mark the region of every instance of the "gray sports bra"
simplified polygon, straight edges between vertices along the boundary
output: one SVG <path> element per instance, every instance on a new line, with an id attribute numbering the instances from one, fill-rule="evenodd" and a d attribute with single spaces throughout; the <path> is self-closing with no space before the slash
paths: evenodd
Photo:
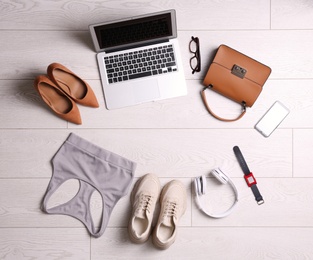
<path id="1" fill-rule="evenodd" d="M 53 173 L 43 200 L 42 207 L 45 212 L 51 214 L 62 214 L 71 216 L 81 221 L 86 227 L 92 236 L 99 237 L 103 234 L 107 226 L 112 210 L 120 198 L 127 194 L 134 175 L 136 164 L 129 160 L 95 145 L 84 139 L 72 133 L 71 133 L 52 160 L 53 168 Z M 52 208 L 47 208 L 47 202 L 54 192 L 66 181 L 71 179 L 78 179 L 80 186 L 78 192 L 70 201 Z M 92 195 L 96 190 L 100 193 L 102 200 L 102 216 L 101 223 L 99 228 L 95 227 L 91 214 L 90 207 L 90 200 Z"/>

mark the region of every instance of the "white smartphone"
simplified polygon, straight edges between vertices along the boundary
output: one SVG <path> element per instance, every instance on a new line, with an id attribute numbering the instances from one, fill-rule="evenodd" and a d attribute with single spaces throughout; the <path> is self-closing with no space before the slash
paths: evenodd
<path id="1" fill-rule="evenodd" d="M 288 108 L 279 101 L 276 101 L 264 115 L 258 122 L 255 126 L 256 130 L 258 130 L 263 136 L 268 137 L 272 134 L 273 130 L 274 131 L 290 112 Z"/>

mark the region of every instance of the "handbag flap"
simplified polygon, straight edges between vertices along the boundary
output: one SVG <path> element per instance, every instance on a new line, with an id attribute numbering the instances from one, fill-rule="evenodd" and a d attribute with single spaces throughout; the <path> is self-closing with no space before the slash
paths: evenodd
<path id="1" fill-rule="evenodd" d="M 234 70 L 234 64 L 245 70 L 244 78 L 248 79 L 252 81 L 261 86 L 264 85 L 272 70 L 267 66 L 241 53 L 225 45 L 221 45 L 218 49 L 217 53 L 214 58 L 213 63 L 217 63 L 224 67 L 230 71 Z"/>
<path id="2" fill-rule="evenodd" d="M 231 74 L 228 69 L 216 63 L 212 63 L 208 72 L 204 80 L 204 85 L 208 86 L 211 85 L 213 90 L 239 103 L 245 102 L 246 106 L 251 107 L 254 103 L 258 97 L 262 90 L 262 86 L 248 79 L 244 78 L 242 79 Z"/>

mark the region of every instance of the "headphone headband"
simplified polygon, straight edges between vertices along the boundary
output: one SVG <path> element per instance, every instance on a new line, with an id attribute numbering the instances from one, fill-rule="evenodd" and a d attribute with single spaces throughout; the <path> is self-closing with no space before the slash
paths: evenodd
<path id="1" fill-rule="evenodd" d="M 194 183 L 197 202 L 201 210 L 207 215 L 213 218 L 222 218 L 228 216 L 233 210 L 238 201 L 238 192 L 234 184 L 228 176 L 219 168 L 216 168 L 211 171 L 211 174 L 215 177 L 223 184 L 229 184 L 232 188 L 235 194 L 235 200 L 231 207 L 227 210 L 225 212 L 217 213 L 210 213 L 205 210 L 202 205 L 200 198 L 200 196 L 205 194 L 206 186 L 206 177 L 203 175 L 195 178 Z"/>

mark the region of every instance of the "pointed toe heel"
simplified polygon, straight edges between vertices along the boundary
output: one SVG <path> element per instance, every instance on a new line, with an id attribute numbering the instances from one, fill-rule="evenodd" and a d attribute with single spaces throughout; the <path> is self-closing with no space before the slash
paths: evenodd
<path id="1" fill-rule="evenodd" d="M 92 89 L 87 82 L 86 82 L 79 77 L 67 68 L 59 63 L 53 63 L 48 66 L 47 71 L 49 78 L 63 91 L 77 103 L 83 105 L 97 108 L 99 105 L 96 97 Z"/>
<path id="2" fill-rule="evenodd" d="M 80 113 L 78 108 L 76 104 L 66 95 L 47 77 L 43 75 L 39 75 L 41 76 L 37 76 L 34 82 L 34 86 L 43 100 L 56 115 L 63 119 L 76 124 L 82 124 Z"/>

